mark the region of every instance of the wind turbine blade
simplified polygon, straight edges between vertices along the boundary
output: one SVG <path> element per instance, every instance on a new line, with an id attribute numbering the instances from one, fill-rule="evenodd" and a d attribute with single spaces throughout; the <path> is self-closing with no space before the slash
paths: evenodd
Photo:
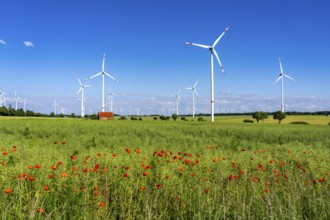
<path id="1" fill-rule="evenodd" d="M 184 89 L 191 90 L 192 90 L 192 88 L 186 88 Z"/>
<path id="2" fill-rule="evenodd" d="M 231 26 L 228 26 L 224 31 L 213 44 L 212 48 L 213 47 L 215 47 L 219 41 L 223 36 L 229 28 Z"/>
<path id="3" fill-rule="evenodd" d="M 198 94 L 198 93 L 196 89 L 192 90 L 196 93 L 197 96 Z"/>
<path id="4" fill-rule="evenodd" d="M 102 74 L 102 72 L 98 73 L 86 79 L 87 80 L 91 79 L 98 76 Z"/>
<path id="5" fill-rule="evenodd" d="M 91 85 L 84 85 L 85 88 L 93 87 Z"/>
<path id="6" fill-rule="evenodd" d="M 82 89 L 82 87 L 80 87 L 76 94 L 77 96 L 79 94 Z"/>
<path id="7" fill-rule="evenodd" d="M 213 49 L 213 52 L 216 58 L 217 59 L 220 66 L 221 70 L 223 74 L 225 73 L 222 65 L 218 55 L 216 51 L 216 50 Z"/>
<path id="8" fill-rule="evenodd" d="M 282 65 L 280 59 L 279 57 L 280 70 L 283 75 L 283 73 Z"/>
<path id="9" fill-rule="evenodd" d="M 204 48 L 209 49 L 212 47 L 210 46 L 199 44 L 192 43 L 190 42 L 185 42 L 185 44 L 190 45 L 192 45 Z"/>
<path id="10" fill-rule="evenodd" d="M 102 68 L 102 72 L 104 72 L 105 60 L 105 54 L 104 52 L 103 59 Z"/>
<path id="11" fill-rule="evenodd" d="M 197 80 L 194 85 L 193 88 L 195 88 L 198 82 L 198 80 Z"/>
<path id="12" fill-rule="evenodd" d="M 78 79 L 78 83 L 82 86 L 83 85 L 79 78 L 76 79 Z"/>
<path id="13" fill-rule="evenodd" d="M 283 76 L 282 75 L 272 84 L 276 84 Z"/>
<path id="14" fill-rule="evenodd" d="M 287 75 L 283 74 L 284 76 L 294 81 L 297 81 L 295 79 Z"/>
<path id="15" fill-rule="evenodd" d="M 115 81 L 119 81 L 117 80 L 112 76 L 109 74 L 105 72 L 103 73 Z"/>

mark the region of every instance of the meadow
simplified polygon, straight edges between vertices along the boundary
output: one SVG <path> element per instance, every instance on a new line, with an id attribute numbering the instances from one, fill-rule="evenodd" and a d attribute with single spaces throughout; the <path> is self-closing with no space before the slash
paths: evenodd
<path id="1" fill-rule="evenodd" d="M 146 117 L 141 121 L 97 121 L 77 119 L 9 118 L 0 118 L 0 219 L 7 219 L 326 219 L 330 218 L 329 192 L 330 146 L 330 119 L 324 116 L 288 116 L 280 125 L 271 119 L 257 123 L 242 123 L 243 119 L 252 116 L 218 116 L 215 123 L 191 121 L 155 121 L 150 117 Z M 299 125 L 289 124 L 290 121 L 308 121 L 309 125 Z"/>

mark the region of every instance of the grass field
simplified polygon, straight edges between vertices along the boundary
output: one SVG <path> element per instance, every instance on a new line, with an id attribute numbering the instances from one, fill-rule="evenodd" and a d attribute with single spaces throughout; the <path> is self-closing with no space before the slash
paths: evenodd
<path id="1" fill-rule="evenodd" d="M 154 121 L 151 116 L 141 121 L 95 121 L 75 119 L 0 118 L 0 147 L 2 152 L 0 156 L 0 219 L 330 219 L 330 206 L 328 201 L 330 197 L 328 176 L 330 161 L 330 119 L 324 116 L 289 116 L 280 124 L 270 118 L 262 122 L 250 124 L 241 122 L 247 117 L 233 116 L 216 117 L 216 123 L 191 121 Z M 291 121 L 306 121 L 311 125 L 299 125 L 287 124 Z"/>

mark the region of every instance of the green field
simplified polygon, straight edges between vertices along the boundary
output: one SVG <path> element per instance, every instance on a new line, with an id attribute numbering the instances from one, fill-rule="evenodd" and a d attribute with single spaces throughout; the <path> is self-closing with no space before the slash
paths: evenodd
<path id="1" fill-rule="evenodd" d="M 215 123 L 191 121 L 156 121 L 149 117 L 143 117 L 143 121 L 97 121 L 76 119 L 24 118 L 0 117 L 0 147 L 2 152 L 0 156 L 0 219 L 242 219 L 330 219 L 330 206 L 328 201 L 330 197 L 328 176 L 330 161 L 330 133 L 329 118 L 324 116 L 288 116 L 279 124 L 271 118 L 259 123 L 242 123 L 244 119 L 252 116 L 218 116 Z M 300 125 L 288 124 L 292 121 L 305 121 L 310 125 Z"/>

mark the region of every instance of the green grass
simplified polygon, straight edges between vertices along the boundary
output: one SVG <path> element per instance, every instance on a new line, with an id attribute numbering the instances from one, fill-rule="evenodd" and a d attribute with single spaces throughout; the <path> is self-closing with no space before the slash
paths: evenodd
<path id="1" fill-rule="evenodd" d="M 330 219 L 328 198 L 330 197 L 328 176 L 330 153 L 330 128 L 326 117 L 312 116 L 288 116 L 280 125 L 272 119 L 257 123 L 243 123 L 244 116 L 228 117 L 216 117 L 216 123 L 191 121 L 154 121 L 151 117 L 138 121 L 95 121 L 76 119 L 68 119 L 0 118 L 0 162 L 4 162 L 0 167 L 0 212 L 1 219 L 133 219 Z M 289 121 L 307 121 L 309 126 L 289 124 Z M 13 192 L 5 192 L 9 188 Z M 73 154 L 76 158 L 70 159 Z M 45 211 L 40 213 L 37 209 Z M 50 190 L 45 190 L 46 185 Z"/>

